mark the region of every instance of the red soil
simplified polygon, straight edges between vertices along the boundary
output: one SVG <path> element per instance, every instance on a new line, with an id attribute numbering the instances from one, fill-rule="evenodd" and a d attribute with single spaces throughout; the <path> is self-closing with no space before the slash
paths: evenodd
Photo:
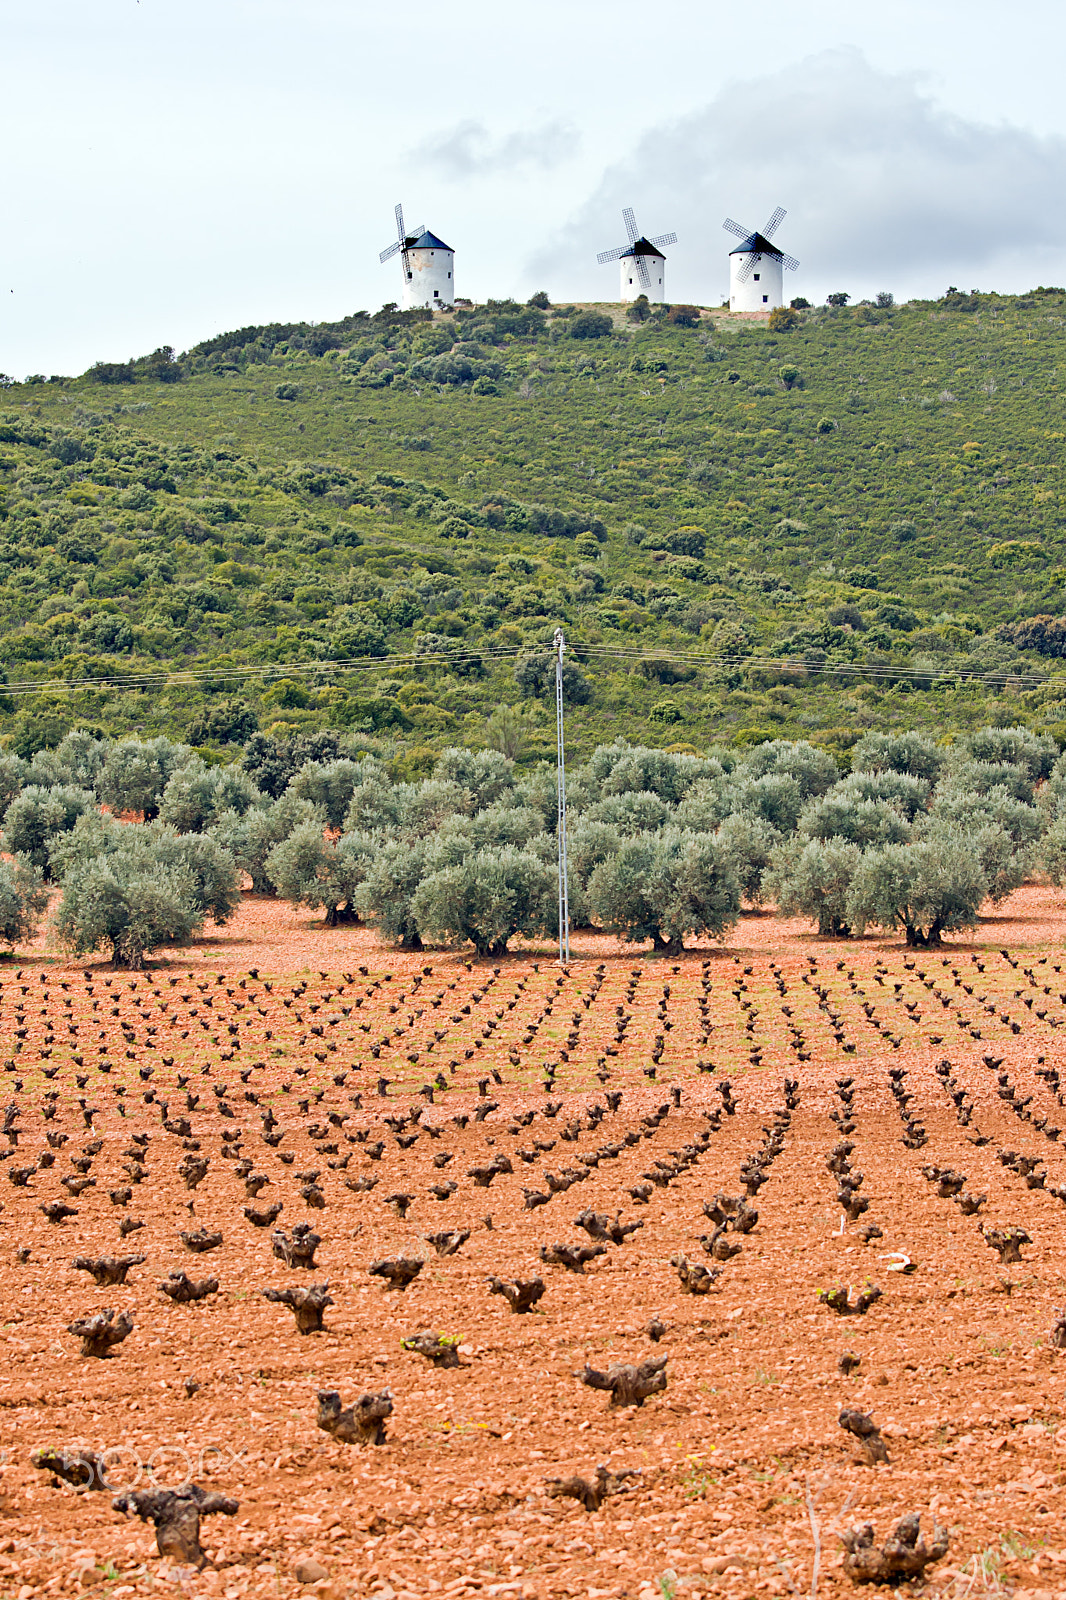
<path id="1" fill-rule="evenodd" d="M 102 1583 L 107 1594 L 334 1596 L 760 1596 L 811 1592 L 815 1529 L 821 1542 L 818 1595 L 847 1593 L 837 1527 L 871 1520 L 880 1541 L 907 1510 L 944 1524 L 952 1544 L 926 1583 L 953 1596 L 1066 1590 L 1066 1355 L 1047 1344 L 1057 1305 L 1066 1305 L 1063 1203 L 1050 1191 L 1066 1181 L 1066 1111 L 1043 1073 L 1066 1065 L 1066 914 L 1055 891 L 1033 889 L 941 952 L 907 952 L 895 940 L 836 943 L 769 916 L 746 916 L 728 944 L 664 960 L 581 933 L 566 976 L 545 949 L 494 963 L 383 950 L 364 930 L 328 930 L 271 902 L 248 901 L 232 925 L 139 976 L 59 961 L 45 949 L 0 970 L 0 1060 L 18 1141 L 0 1167 L 31 1170 L 22 1186 L 1 1177 L 0 1584 L 20 1599 Z M 108 1449 L 113 1484 L 195 1481 L 240 1499 L 237 1516 L 206 1519 L 201 1536 L 213 1563 L 200 1574 L 157 1556 L 152 1530 L 111 1510 L 111 1493 L 74 1493 L 30 1464 L 38 1447 Z M 704 1200 L 742 1193 L 740 1165 L 762 1147 L 789 1077 L 800 1097 L 755 1198 L 760 1220 L 706 1297 L 683 1294 L 671 1256 L 706 1264 Z M 344 1403 L 388 1386 L 394 1406 L 382 1447 L 342 1445 L 316 1427 L 316 1391 L 338 1389 Z M 575 1372 L 667 1354 L 667 1387 L 638 1410 L 612 1410 Z M 646 1225 L 578 1274 L 540 1262 L 541 1244 L 588 1242 L 572 1219 L 587 1208 Z M 854 1078 L 853 1168 L 864 1173 L 865 1218 L 846 1224 L 825 1157 L 840 1137 L 838 1079 Z M 314 1273 L 287 1268 L 243 1209 L 282 1200 L 281 1228 L 306 1219 L 323 1236 Z M 603 1464 L 639 1475 L 596 1513 L 546 1494 L 547 1481 Z M 131 1311 L 135 1330 L 107 1361 L 82 1358 L 66 1324 L 105 1305 Z M 291 1312 L 261 1292 L 329 1280 L 326 1333 L 298 1335 Z M 871 1412 L 887 1440 L 890 1464 L 870 1468 L 836 1420 L 843 1405 Z M 461 1367 L 442 1371 L 401 1347 L 401 1337 L 426 1329 L 462 1337 Z M 514 1316 L 486 1283 L 490 1275 L 544 1278 L 546 1293 L 530 1316 Z M 866 1316 L 837 1317 L 818 1291 L 870 1280 L 883 1292 Z M 124 1286 L 98 1288 L 74 1257 L 143 1253 Z M 921 1173 L 925 1166 L 956 1169 L 986 1205 L 968 1217 Z M 217 1296 L 176 1306 L 157 1289 L 172 1270 L 220 1280 Z M 979 1223 L 1026 1229 L 1023 1263 L 1005 1268 L 979 1232 Z M 368 1265 L 396 1255 L 426 1257 L 407 1291 L 387 1290 Z M 568 1167 L 588 1175 L 532 1211 L 522 1198 Z M 1008 1149 L 1041 1159 L 1046 1186 L 1034 1188 L 997 1157 Z M 659 1161 L 680 1170 L 643 1205 L 627 1194 Z M 250 1201 L 230 1150 L 237 1144 L 270 1183 Z M 893 1073 L 928 1139 L 907 1149 Z M 426 1237 L 452 1227 L 471 1231 L 456 1255 L 436 1256 Z M 196 1256 L 178 1238 L 201 1227 L 223 1233 L 220 1247 Z M 186 1190 L 177 1168 L 190 1152 L 210 1161 L 199 1188 Z M 503 1154 L 514 1168 L 479 1188 L 468 1169 Z M 383 1118 L 423 1108 L 406 1150 Z M 129 1178 L 131 1135 L 148 1135 L 142 1182 Z M 95 1140 L 80 1196 L 60 1184 Z M 326 1207 L 312 1210 L 299 1192 L 313 1171 Z M 55 1225 L 38 1208 L 59 1199 L 78 1213 Z M 951 1084 L 974 1101 L 969 1123 L 958 1122 Z M 275 1147 L 261 1137 L 268 1107 L 284 1137 Z M 851 1378 L 836 1367 L 845 1348 L 862 1357 Z M 654 1314 L 667 1330 L 656 1346 L 641 1331 Z M 414 1196 L 403 1220 L 386 1199 L 399 1191 Z M 738 1109 L 723 1114 L 720 1080 L 729 1079 Z M 858 1230 L 873 1219 L 883 1234 L 865 1245 Z M 452 1180 L 458 1190 L 439 1201 L 429 1187 Z M 123 1216 L 145 1225 L 120 1240 Z"/>

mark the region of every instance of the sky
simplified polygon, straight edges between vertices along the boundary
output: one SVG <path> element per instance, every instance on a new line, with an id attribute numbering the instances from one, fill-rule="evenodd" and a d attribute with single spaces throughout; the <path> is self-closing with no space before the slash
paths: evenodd
<path id="1" fill-rule="evenodd" d="M 667 297 L 718 306 L 728 286 L 726 215 L 754 229 L 780 204 L 789 212 L 774 240 L 801 262 L 785 288 L 818 303 L 830 292 L 935 297 L 949 285 L 1011 292 L 1066 281 L 1066 102 L 1060 83 L 1066 14 L 1056 0 L 1030 0 L 1022 28 L 993 0 L 899 0 L 877 7 L 816 0 L 723 6 L 719 0 L 542 0 L 528 8 L 477 0 L 385 6 L 360 0 L 0 0 L 0 131 L 4 160 L 0 272 L 0 373 L 76 374 L 96 360 L 124 360 L 168 343 L 179 350 L 223 330 L 265 321 L 324 321 L 400 298 L 399 264 L 377 261 L 394 234 L 394 203 L 456 249 L 456 291 L 478 301 L 545 290 L 558 301 L 616 298 L 618 268 L 596 266 L 596 253 L 625 242 L 621 208 L 633 205 L 642 231 L 679 235 L 668 251 Z"/>

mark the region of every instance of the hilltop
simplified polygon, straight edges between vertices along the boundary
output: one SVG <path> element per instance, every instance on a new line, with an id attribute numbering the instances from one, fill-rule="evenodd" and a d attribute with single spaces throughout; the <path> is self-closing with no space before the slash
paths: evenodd
<path id="1" fill-rule="evenodd" d="M 940 302 L 810 309 L 783 331 L 716 311 L 628 320 L 618 306 L 543 309 L 500 301 L 439 316 L 388 309 L 333 324 L 254 327 L 68 379 L 35 379 L 0 393 L 0 660 L 8 677 L 0 739 L 25 754 L 74 725 L 172 733 L 219 752 L 250 734 L 346 727 L 414 776 L 442 744 L 481 741 L 487 716 L 508 701 L 530 713 L 509 734 L 529 757 L 553 751 L 544 649 L 559 622 L 572 644 L 570 736 L 577 753 L 619 734 L 658 745 L 745 744 L 787 735 L 812 738 L 840 755 L 869 727 L 925 727 L 944 734 L 989 722 L 1027 723 L 1066 740 L 1065 645 L 1066 523 L 1060 465 L 1065 434 L 1066 294 L 1043 289 L 1023 298 L 950 293 Z M 176 670 L 200 676 L 153 684 L 143 676 Z M 1051 677 L 1028 688 L 1003 680 L 1019 672 Z"/>

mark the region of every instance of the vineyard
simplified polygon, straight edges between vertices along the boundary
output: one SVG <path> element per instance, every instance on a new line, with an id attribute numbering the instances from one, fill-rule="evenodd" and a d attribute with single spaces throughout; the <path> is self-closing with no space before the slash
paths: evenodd
<path id="1" fill-rule="evenodd" d="M 1066 920 L 1054 890 L 1023 889 L 970 938 L 930 952 L 870 939 L 843 944 L 757 914 L 745 915 L 726 943 L 653 958 L 590 933 L 562 972 L 545 945 L 491 960 L 384 950 L 364 928 L 332 929 L 253 897 L 216 938 L 136 973 L 68 964 L 38 947 L 0 969 L 0 1260 L 5 1302 L 0 1379 L 0 1592 L 26 1600 L 40 1593 L 248 1595 L 610 1597 L 843 1595 L 865 1579 L 953 1596 L 1060 1594 L 1066 1581 L 1063 1369 L 1066 1345 Z"/>

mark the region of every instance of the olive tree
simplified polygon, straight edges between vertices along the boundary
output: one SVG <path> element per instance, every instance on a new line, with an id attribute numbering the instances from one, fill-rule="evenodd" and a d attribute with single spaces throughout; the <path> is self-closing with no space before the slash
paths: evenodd
<path id="1" fill-rule="evenodd" d="M 736 923 L 740 908 L 740 887 L 723 848 L 712 835 L 687 833 L 669 828 L 657 834 L 646 834 L 625 840 L 617 852 L 605 858 L 595 869 L 589 883 L 589 902 L 595 924 L 632 942 L 651 941 L 655 949 L 672 955 L 681 951 L 686 934 L 720 936 Z"/>
<path id="2" fill-rule="evenodd" d="M 779 916 L 803 916 L 815 922 L 821 936 L 847 936 L 850 932 L 847 911 L 847 900 L 855 873 L 863 856 L 859 844 L 839 837 L 826 840 L 792 841 L 776 853 L 770 869 L 763 878 L 763 894 L 776 903 Z"/>
<path id="3" fill-rule="evenodd" d="M 41 916 L 46 908 L 49 896 L 40 870 L 25 860 L 16 858 L 12 861 L 0 861 L 0 939 L 9 944 L 21 943 L 33 938 L 38 928 Z"/>
<path id="4" fill-rule="evenodd" d="M 781 843 L 781 833 L 762 817 L 743 811 L 738 811 L 726 817 L 717 830 L 715 836 L 739 885 L 743 899 L 753 906 L 759 906 L 764 899 L 763 887 L 765 874 L 771 863 L 775 847 Z"/>
<path id="5" fill-rule="evenodd" d="M 431 846 L 424 840 L 394 840 L 382 844 L 368 865 L 366 877 L 357 892 L 356 903 L 360 916 L 375 927 L 380 937 L 402 948 L 422 949 L 421 933 L 412 906 L 415 893 L 427 873 Z"/>
<path id="6" fill-rule="evenodd" d="M 194 754 L 189 747 L 160 737 L 145 741 L 134 739 L 123 740 L 111 745 L 95 785 L 100 801 L 116 814 L 140 813 L 145 821 L 153 820 L 158 815 L 161 798 L 170 778 Z"/>
<path id="7" fill-rule="evenodd" d="M 235 811 L 222 812 L 211 825 L 207 834 L 232 854 L 239 870 L 249 875 L 252 893 L 274 897 L 277 890 L 267 872 L 267 860 L 273 848 L 287 838 L 298 826 L 316 821 L 317 815 L 314 806 L 287 791 L 278 801 L 271 802 L 267 800 L 240 815 Z"/>
<path id="8" fill-rule="evenodd" d="M 72 865 L 64 880 L 62 899 L 52 922 L 60 944 L 79 957 L 102 948 L 109 948 L 115 966 L 141 969 L 148 954 L 166 943 L 186 944 L 202 927 L 203 915 L 197 903 L 196 887 L 189 869 L 175 861 L 166 863 L 140 830 L 129 828 L 119 847 L 106 854 L 93 856 Z"/>
<path id="9" fill-rule="evenodd" d="M 922 779 L 932 783 L 936 781 L 948 757 L 948 751 L 939 745 L 933 737 L 914 731 L 898 734 L 871 732 L 859 739 L 852 750 L 852 772 L 877 772 L 892 771 Z"/>
<path id="10" fill-rule="evenodd" d="M 347 833 L 335 841 L 325 839 L 319 821 L 298 825 L 268 856 L 266 870 L 281 897 L 294 903 L 324 910 L 326 926 L 359 921 L 355 897 L 380 844 L 376 836 L 364 833 Z"/>
<path id="11" fill-rule="evenodd" d="M 497 801 L 514 787 L 513 761 L 497 749 L 489 748 L 473 751 L 453 746 L 441 752 L 433 767 L 432 778 L 439 781 L 454 783 L 471 793 L 475 809 L 481 809 Z"/>
<path id="12" fill-rule="evenodd" d="M 861 846 L 906 842 L 911 832 L 910 826 L 895 806 L 883 800 L 861 798 L 835 789 L 806 805 L 798 818 L 797 830 L 802 837 L 820 841 L 843 839 Z"/>
<path id="13" fill-rule="evenodd" d="M 52 876 L 51 857 L 57 836 L 70 832 L 81 814 L 97 811 L 96 797 L 90 792 L 72 785 L 57 785 L 46 788 L 39 785 L 28 785 L 8 807 L 4 820 L 3 847 L 8 852 L 25 857 L 48 877 Z"/>
<path id="14" fill-rule="evenodd" d="M 1058 759 L 1058 747 L 1054 739 L 1020 726 L 986 727 L 967 735 L 965 743 L 971 757 L 977 761 L 994 764 L 1002 763 L 1024 767 L 1032 784 L 1048 777 Z"/>
<path id="15" fill-rule="evenodd" d="M 346 759 L 338 759 L 327 762 L 307 762 L 293 778 L 287 792 L 298 798 L 310 801 L 323 815 L 329 828 L 339 832 L 344 827 L 354 794 L 362 784 L 365 775 L 362 763 Z"/>
<path id="16" fill-rule="evenodd" d="M 247 772 L 237 766 L 208 766 L 199 756 L 194 756 L 175 771 L 166 784 L 159 806 L 159 818 L 183 833 L 202 833 L 228 811 L 242 815 L 263 799 Z"/>
<path id="17" fill-rule="evenodd" d="M 798 786 L 803 798 L 824 793 L 839 781 L 840 773 L 834 758 L 829 754 L 806 741 L 774 740 L 754 747 L 737 769 L 737 778 L 758 779 L 772 774 L 793 779 Z"/>
<path id="18" fill-rule="evenodd" d="M 983 868 L 967 833 L 944 831 L 927 838 L 866 851 L 857 868 L 846 901 L 846 919 L 853 931 L 861 935 L 870 924 L 889 930 L 902 929 L 910 947 L 939 947 L 942 933 L 976 925 L 978 911 L 987 895 L 988 886 Z"/>
<path id="19" fill-rule="evenodd" d="M 412 898 L 412 911 L 423 941 L 454 943 L 470 941 L 479 955 L 502 955 L 510 939 L 516 935 L 534 937 L 558 930 L 557 882 L 553 871 L 530 851 L 505 846 L 471 853 L 464 860 L 432 871 L 421 881 Z"/>

